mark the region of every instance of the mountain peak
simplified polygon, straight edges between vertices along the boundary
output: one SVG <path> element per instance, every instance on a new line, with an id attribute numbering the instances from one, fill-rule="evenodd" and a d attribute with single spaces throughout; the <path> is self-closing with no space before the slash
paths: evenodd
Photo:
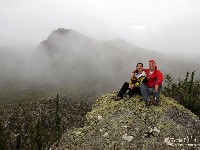
<path id="1" fill-rule="evenodd" d="M 41 49 L 48 49 L 48 51 L 51 51 L 51 49 L 55 49 L 55 52 L 59 50 L 60 48 L 65 49 L 73 49 L 74 45 L 75 45 L 83 43 L 87 43 L 87 40 L 89 44 L 91 42 L 92 38 L 87 37 L 87 36 L 76 31 L 72 29 L 59 28 L 56 30 L 52 31 L 52 33 L 48 36 L 47 40 L 42 41 L 39 46 L 38 48 Z"/>
<path id="2" fill-rule="evenodd" d="M 56 30 L 52 31 L 52 32 L 49 36 L 47 40 L 51 40 L 52 39 L 66 37 L 71 36 L 75 37 L 76 36 L 77 37 L 83 35 L 81 34 L 76 31 L 72 29 L 59 28 Z"/>
<path id="3" fill-rule="evenodd" d="M 58 29 L 53 31 L 52 34 L 66 35 L 67 34 L 74 31 L 74 30 L 71 29 L 59 28 Z"/>
<path id="4" fill-rule="evenodd" d="M 162 95 L 160 100 L 161 102 L 160 107 L 152 106 L 149 108 L 145 108 L 145 103 L 139 101 L 139 95 L 135 96 L 130 99 L 125 98 L 119 101 L 115 101 L 114 99 L 116 96 L 117 92 L 113 92 L 108 94 L 104 95 L 98 99 L 96 101 L 91 112 L 88 112 L 86 116 L 87 120 L 86 125 L 82 128 L 75 129 L 69 132 L 61 138 L 60 144 L 58 149 L 104 149 L 125 149 L 129 150 L 136 149 L 173 149 L 189 147 L 191 148 L 195 148 L 195 146 L 200 146 L 200 120 L 195 115 L 172 99 L 166 97 Z"/>

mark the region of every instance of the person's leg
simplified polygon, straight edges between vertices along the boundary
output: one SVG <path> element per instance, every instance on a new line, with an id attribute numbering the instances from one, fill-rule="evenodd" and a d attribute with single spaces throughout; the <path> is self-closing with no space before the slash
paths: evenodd
<path id="1" fill-rule="evenodd" d="M 133 89 L 128 88 L 128 91 L 127 96 L 128 94 L 131 98 L 133 96 L 135 92 L 135 88 L 131 88 Z"/>
<path id="2" fill-rule="evenodd" d="M 155 92 L 153 93 L 154 97 L 154 101 L 155 105 L 158 105 L 159 100 L 160 96 L 160 93 L 162 89 L 162 85 L 161 84 L 158 88 L 158 92 L 153 91 Z"/>
<path id="3" fill-rule="evenodd" d="M 136 94 L 142 95 L 141 94 L 140 88 L 136 87 L 133 87 L 131 90 L 130 88 L 127 94 L 128 95 L 131 97 Z"/>
<path id="4" fill-rule="evenodd" d="M 137 94 L 142 95 L 141 92 L 140 88 L 135 88 L 135 92 L 133 93 Z"/>
<path id="5" fill-rule="evenodd" d="M 154 98 L 159 99 L 160 97 L 160 93 L 162 89 L 162 85 L 161 84 L 158 88 L 158 92 L 154 92 Z"/>
<path id="6" fill-rule="evenodd" d="M 118 93 L 117 96 L 123 98 L 123 96 L 126 92 L 128 90 L 129 84 L 130 83 L 125 82 Z"/>
<path id="7" fill-rule="evenodd" d="M 150 97 L 150 93 L 149 89 L 145 84 L 141 83 L 140 86 L 140 90 L 144 101 L 147 101 L 145 102 L 149 101 Z"/>

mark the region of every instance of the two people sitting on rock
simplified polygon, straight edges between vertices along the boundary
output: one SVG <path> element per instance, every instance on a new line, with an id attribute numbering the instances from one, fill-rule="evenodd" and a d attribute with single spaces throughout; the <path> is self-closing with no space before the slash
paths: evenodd
<path id="1" fill-rule="evenodd" d="M 134 87 L 131 92 L 131 93 L 140 93 L 141 91 L 142 98 L 146 103 L 147 106 L 149 106 L 152 104 L 156 105 L 157 107 L 159 104 L 160 93 L 162 89 L 162 87 L 163 75 L 161 71 L 157 69 L 156 63 L 155 60 L 150 60 L 149 63 L 149 69 L 143 69 L 143 65 L 142 63 L 138 63 L 137 66 L 136 70 L 131 73 L 133 74 L 138 73 L 138 69 L 139 69 L 139 74 L 141 74 L 141 72 L 144 72 L 145 76 L 144 74 L 145 79 L 143 79 L 143 82 L 138 82 L 139 84 L 139 86 L 135 87 L 135 83 L 133 86 Z M 129 88 L 129 92 L 128 93 L 130 93 L 130 86 L 127 87 L 127 83 L 125 82 L 124 84 L 117 95 L 117 100 L 118 98 L 119 100 L 118 96 L 119 97 L 123 98 L 123 94 L 127 93 L 126 92 L 126 87 L 128 90 Z M 138 65 L 138 64 L 142 64 L 139 68 Z M 153 99 L 150 97 L 153 96 Z M 130 95 L 132 96 L 134 94 Z"/>
<path id="2" fill-rule="evenodd" d="M 127 82 L 124 83 L 117 95 L 117 100 L 118 100 L 122 99 L 125 93 L 127 92 L 128 97 L 132 97 L 135 94 L 139 94 L 141 95 L 140 89 L 140 85 L 141 83 L 145 83 L 146 79 L 146 73 L 147 72 L 143 71 L 143 64 L 141 63 L 137 63 L 136 68 L 136 69 L 133 73 L 132 71 L 131 77 L 131 81 L 129 83 Z"/>

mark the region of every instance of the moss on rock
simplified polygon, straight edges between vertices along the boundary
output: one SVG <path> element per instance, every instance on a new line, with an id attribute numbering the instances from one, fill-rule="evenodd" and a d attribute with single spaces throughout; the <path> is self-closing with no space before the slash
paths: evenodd
<path id="1" fill-rule="evenodd" d="M 84 127 L 82 128 L 75 129 L 65 134 L 62 138 L 59 145 L 60 146 L 54 149 L 70 149 L 74 150 L 78 149 L 82 150 L 87 149 L 95 150 L 110 149 L 128 150 L 141 149 L 147 150 L 164 149 L 169 149 L 194 148 L 200 148 L 200 121 L 198 117 L 172 99 L 161 95 L 160 102 L 160 106 L 145 107 L 145 103 L 139 101 L 140 96 L 137 95 L 129 99 L 125 98 L 116 102 L 115 99 L 117 92 L 111 92 L 100 97 L 94 104 L 91 112 L 88 112 L 86 116 L 87 120 Z"/>

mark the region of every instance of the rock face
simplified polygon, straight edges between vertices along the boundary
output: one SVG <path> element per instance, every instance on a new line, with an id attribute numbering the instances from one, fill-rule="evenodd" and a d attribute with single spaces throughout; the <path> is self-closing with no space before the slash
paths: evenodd
<path id="1" fill-rule="evenodd" d="M 132 150 L 136 149 L 153 150 L 162 150 L 187 149 L 200 149 L 200 120 L 195 115 L 172 99 L 162 96 L 160 100 L 160 107 L 152 106 L 149 108 L 145 108 L 145 103 L 139 101 L 140 96 L 137 95 L 129 99 L 125 98 L 119 101 L 115 101 L 116 92 L 112 92 L 101 97 L 94 103 L 92 111 L 87 113 L 87 121 L 84 127 L 72 130 L 67 133 L 63 135 L 57 148 L 55 146 L 53 149 L 87 150 L 105 150 L 109 149 L 118 150 Z"/>

